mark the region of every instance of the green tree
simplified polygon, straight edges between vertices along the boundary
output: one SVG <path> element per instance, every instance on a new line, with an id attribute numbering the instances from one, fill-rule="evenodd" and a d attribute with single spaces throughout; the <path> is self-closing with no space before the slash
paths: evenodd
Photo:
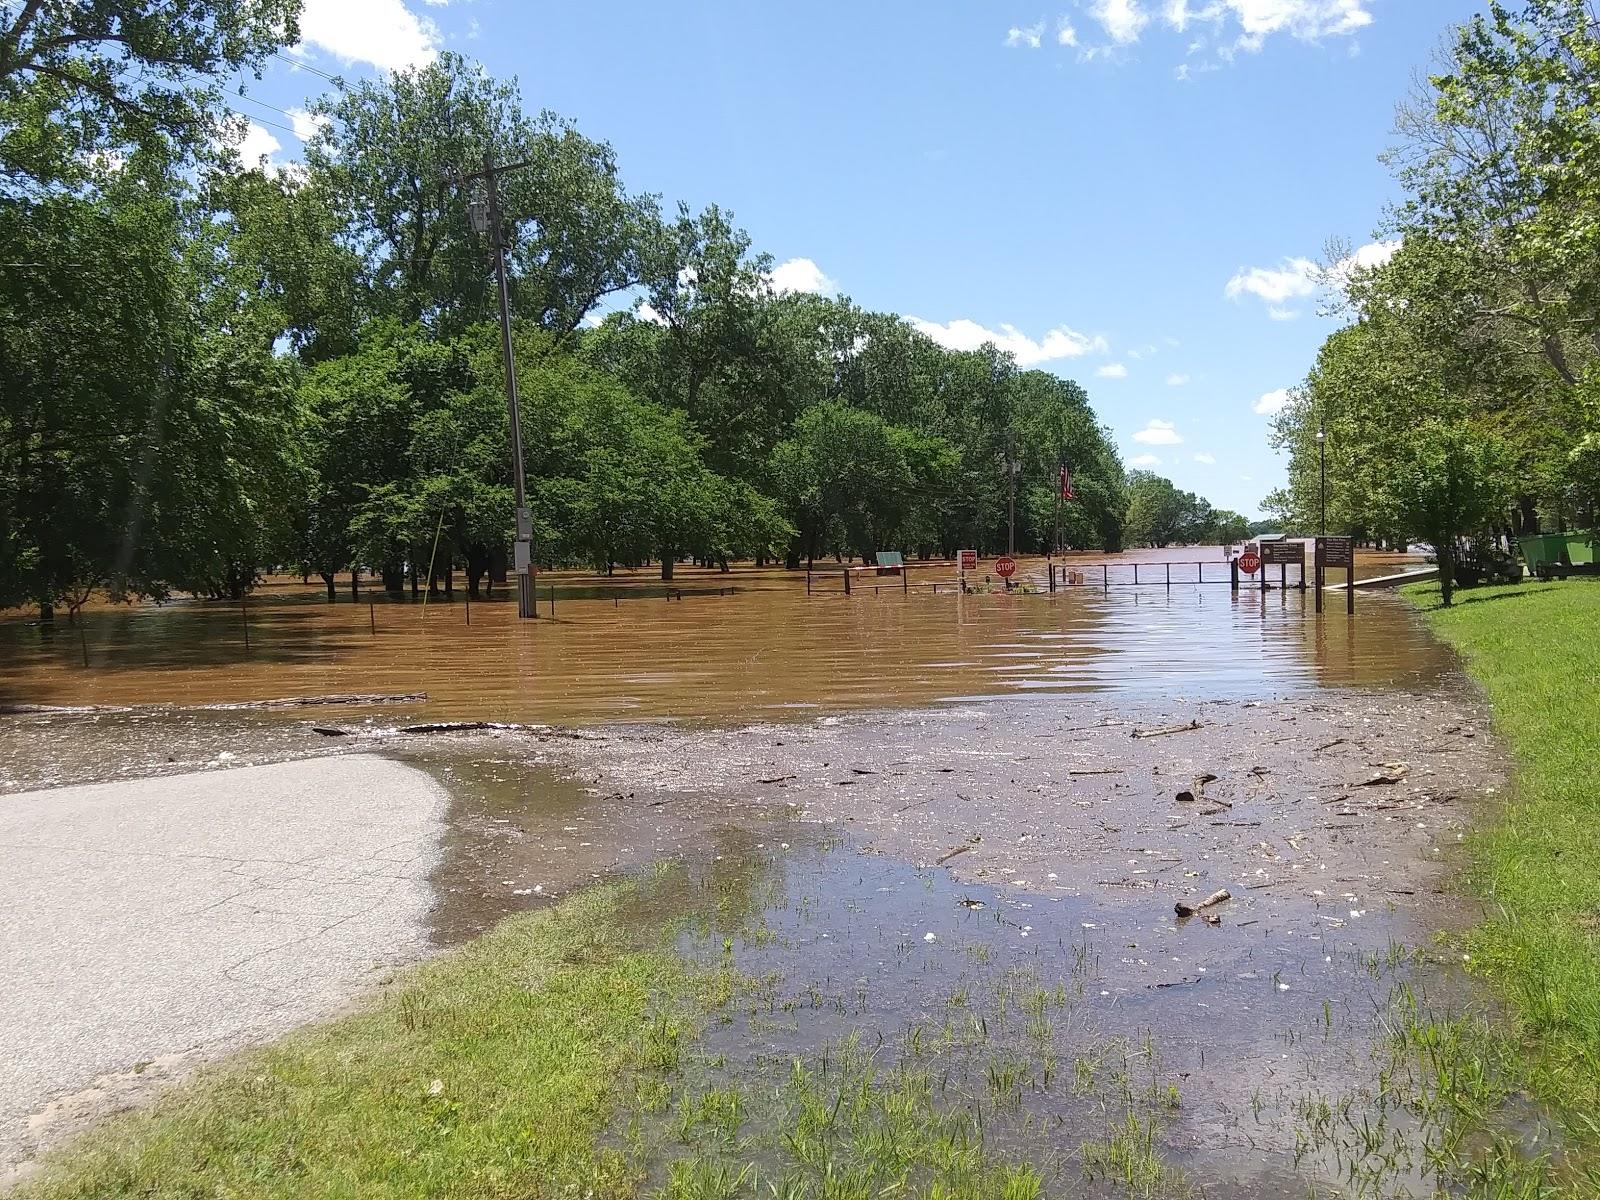
<path id="1" fill-rule="evenodd" d="M 639 253 L 645 230 L 655 216 L 653 199 L 628 197 L 621 186 L 610 146 L 584 138 L 571 124 L 547 112 L 531 118 L 523 113 L 515 82 L 498 81 L 456 53 L 446 53 L 429 65 L 350 85 L 312 105 L 322 124 L 305 151 L 312 181 L 332 198 L 344 219 L 343 241 L 360 256 L 371 311 L 455 332 L 493 313 L 492 277 L 485 266 L 489 242 L 470 227 L 468 204 L 484 185 L 451 182 L 482 167 L 486 159 L 515 168 L 500 177 L 500 197 L 507 228 L 513 309 L 518 316 L 558 335 L 570 334 L 601 299 L 640 281 Z"/>
<path id="2" fill-rule="evenodd" d="M 272 52 L 297 40 L 301 0 L 186 0 L 182 3 L 157 3 L 150 0 L 87 0 L 70 4 L 53 0 L 8 0 L 0 6 L 0 173 L 5 191 L 31 190 L 52 183 L 81 184 L 94 168 L 93 159 L 134 150 L 205 151 L 216 139 L 222 120 L 223 79 L 239 71 L 257 71 Z"/>
<path id="3" fill-rule="evenodd" d="M 1501 440 L 1476 433 L 1463 426 L 1431 420 L 1408 431 L 1391 460 L 1381 502 L 1395 528 L 1433 545 L 1439 566 L 1443 604 L 1452 605 L 1459 540 L 1483 528 L 1507 502 L 1512 456 Z"/>

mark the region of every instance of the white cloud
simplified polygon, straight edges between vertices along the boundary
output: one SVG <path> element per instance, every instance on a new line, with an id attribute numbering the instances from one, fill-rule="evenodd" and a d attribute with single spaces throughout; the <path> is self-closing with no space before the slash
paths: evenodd
<path id="1" fill-rule="evenodd" d="M 1402 245 L 1396 240 L 1367 243 L 1326 269 L 1307 257 L 1287 257 L 1276 267 L 1246 267 L 1238 270 L 1225 286 L 1225 296 L 1235 302 L 1245 296 L 1253 296 L 1268 306 L 1268 314 L 1274 321 L 1296 320 L 1302 313 L 1289 302 L 1311 298 L 1324 289 L 1347 290 L 1356 271 L 1372 269 L 1386 264 Z"/>
<path id="2" fill-rule="evenodd" d="M 659 325 L 665 325 L 666 321 L 659 311 L 655 309 L 648 301 L 640 300 L 633 313 L 639 320 Z"/>
<path id="3" fill-rule="evenodd" d="M 1178 387 L 1185 386 L 1191 382 L 1191 376 L 1181 373 L 1172 373 L 1167 376 L 1166 381 L 1167 385 L 1171 387 Z"/>
<path id="4" fill-rule="evenodd" d="M 814 261 L 808 258 L 794 258 L 777 265 L 767 277 L 772 288 L 779 293 L 796 292 L 815 293 L 821 295 L 835 295 L 839 290 L 838 284 L 824 273 Z"/>
<path id="5" fill-rule="evenodd" d="M 1029 368 L 1054 360 L 1079 357 L 1092 353 L 1108 353 L 1109 347 L 1104 337 L 1085 335 L 1062 325 L 1049 331 L 1037 342 L 1009 324 L 1003 324 L 994 331 L 964 318 L 941 324 L 913 316 L 906 319 L 917 330 L 948 349 L 963 351 L 976 350 L 986 343 L 992 343 L 1002 350 L 1012 354 L 1020 367 Z"/>
<path id="6" fill-rule="evenodd" d="M 437 59 L 440 37 L 437 26 L 429 19 L 413 13 L 402 0 L 306 0 L 299 22 L 303 42 L 327 51 L 346 63 L 367 63 L 386 71 L 427 65 Z"/>
<path id="7" fill-rule="evenodd" d="M 1042 44 L 1042 37 L 1045 23 L 1041 21 L 1031 26 L 1023 27 L 1012 26 L 1009 30 L 1004 43 L 1007 47 L 1033 49 L 1039 49 Z"/>
<path id="8" fill-rule="evenodd" d="M 1386 265 L 1400 248 L 1402 243 L 1399 239 L 1365 244 L 1333 265 L 1327 272 L 1329 282 L 1342 290 L 1348 288 L 1356 271 L 1370 270 Z"/>
<path id="9" fill-rule="evenodd" d="M 1154 454 L 1145 453 L 1128 459 L 1128 465 L 1135 468 L 1148 468 L 1161 465 L 1162 460 Z"/>
<path id="10" fill-rule="evenodd" d="M 1254 412 L 1259 415 L 1271 416 L 1280 413 L 1290 403 L 1290 394 L 1288 390 L 1280 388 L 1262 395 L 1254 406 Z"/>
<path id="11" fill-rule="evenodd" d="M 1113 42 L 1119 45 L 1127 45 L 1138 41 L 1141 34 L 1150 21 L 1150 15 L 1141 6 L 1139 0 L 1092 0 L 1088 9 L 1091 16 L 1099 22 Z"/>
<path id="12" fill-rule="evenodd" d="M 1195 462 L 1204 465 L 1215 465 L 1216 459 L 1214 455 L 1209 452 L 1198 452 L 1193 457 Z"/>
<path id="13" fill-rule="evenodd" d="M 269 130 L 253 121 L 247 121 L 235 146 L 246 170 L 264 167 L 269 170 L 278 169 L 281 165 L 273 161 L 273 156 L 282 150 L 282 144 Z"/>
<path id="14" fill-rule="evenodd" d="M 1096 375 L 1101 378 L 1112 379 L 1122 379 L 1128 377 L 1128 369 L 1123 363 L 1110 363 L 1097 368 Z"/>
<path id="15" fill-rule="evenodd" d="M 1078 44 L 1078 37 L 1076 29 L 1067 17 L 1062 17 L 1058 23 L 1056 39 L 1059 46 L 1074 47 Z"/>
<path id="16" fill-rule="evenodd" d="M 329 119 L 323 116 L 315 115 L 304 109 L 293 107 L 286 110 L 291 120 L 295 136 L 304 141 L 309 141 L 330 124 Z"/>
<path id="17" fill-rule="evenodd" d="M 1371 0 L 1207 0 L 1198 7 L 1191 7 L 1192 0 L 1165 0 L 1161 15 L 1166 24 L 1180 33 L 1197 23 L 1217 25 L 1231 17 L 1241 31 L 1234 48 L 1253 52 L 1260 49 L 1268 35 L 1286 33 L 1301 40 L 1312 41 L 1327 36 L 1351 35 L 1371 24 L 1373 19 L 1367 5 Z"/>
<path id="18" fill-rule="evenodd" d="M 1314 261 L 1306 258 L 1294 257 L 1285 259 L 1277 268 L 1252 267 L 1240 269 L 1228 282 L 1225 288 L 1227 298 L 1237 300 L 1244 295 L 1252 295 L 1267 303 L 1280 306 L 1287 300 L 1309 297 L 1316 292 L 1322 271 Z"/>
<path id="19" fill-rule="evenodd" d="M 1132 435 L 1135 442 L 1147 445 L 1178 445 L 1184 440 L 1176 431 L 1173 423 L 1158 419 L 1152 419 L 1145 428 Z"/>

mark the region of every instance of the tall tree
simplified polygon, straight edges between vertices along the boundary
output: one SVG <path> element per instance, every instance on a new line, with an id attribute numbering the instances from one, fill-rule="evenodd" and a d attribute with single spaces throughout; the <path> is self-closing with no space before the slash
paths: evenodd
<path id="1" fill-rule="evenodd" d="M 204 150 L 213 142 L 221 124 L 222 80 L 237 71 L 258 71 L 270 53 L 298 39 L 299 0 L 0 0 L 0 187 L 11 194 L 58 182 L 79 183 L 96 155 L 123 154 L 138 146 L 150 150 L 159 140 L 185 151 Z"/>

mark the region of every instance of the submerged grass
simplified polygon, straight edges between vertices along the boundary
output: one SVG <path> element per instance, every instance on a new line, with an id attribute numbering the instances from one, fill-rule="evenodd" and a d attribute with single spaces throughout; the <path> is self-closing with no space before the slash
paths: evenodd
<path id="1" fill-rule="evenodd" d="M 1466 939 L 1472 969 L 1491 980 L 1510 1003 L 1520 1050 L 1520 1073 L 1526 1088 L 1558 1115 L 1587 1180 L 1600 1155 L 1600 1012 L 1600 747 L 1600 586 L 1584 579 L 1569 582 L 1474 589 L 1449 609 L 1439 608 L 1437 587 L 1407 588 L 1435 631 L 1460 651 L 1491 702 L 1496 727 L 1511 748 L 1517 766 L 1514 787 L 1502 806 L 1481 820 L 1470 839 L 1472 885 L 1488 904 L 1487 920 Z"/>

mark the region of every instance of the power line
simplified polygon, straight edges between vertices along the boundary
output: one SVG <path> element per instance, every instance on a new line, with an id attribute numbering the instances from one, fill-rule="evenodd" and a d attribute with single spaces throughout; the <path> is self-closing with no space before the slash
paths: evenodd
<path id="1" fill-rule="evenodd" d="M 261 100 L 247 93 L 241 91 L 234 94 L 239 98 L 250 102 L 260 107 L 280 114 L 294 121 L 296 114 L 272 104 Z"/>
<path id="2" fill-rule="evenodd" d="M 224 105 L 225 110 L 246 120 L 260 125 L 267 126 L 286 132 L 296 137 L 300 137 L 299 133 L 292 127 L 247 113 L 242 112 L 236 109 Z"/>
<path id="3" fill-rule="evenodd" d="M 316 75 L 341 88 L 345 87 L 345 79 L 329 74 L 299 59 L 286 55 L 281 52 L 274 52 L 274 57 L 290 65 Z"/>

